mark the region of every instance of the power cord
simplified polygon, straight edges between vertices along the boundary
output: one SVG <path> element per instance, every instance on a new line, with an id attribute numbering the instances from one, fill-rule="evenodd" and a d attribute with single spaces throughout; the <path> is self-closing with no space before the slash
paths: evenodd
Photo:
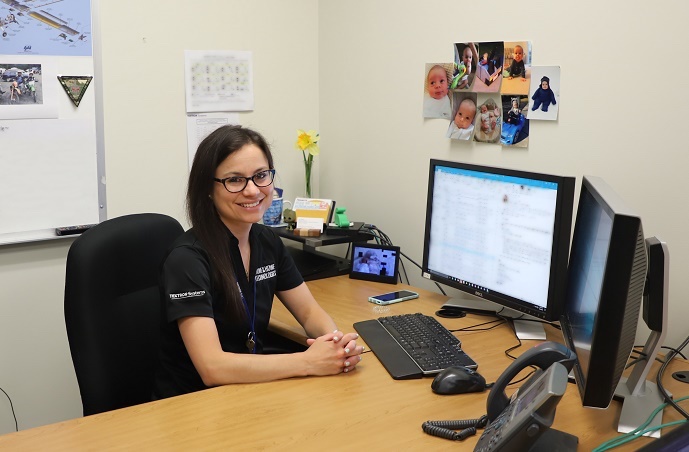
<path id="1" fill-rule="evenodd" d="M 15 429 L 18 433 L 18 430 L 19 432 L 17 419 L 16 415 L 11 398 L 8 394 L 4 389 L 0 388 L 0 392 L 1 390 L 5 395 L 9 401 L 11 409 L 15 424 Z"/>
<path id="2" fill-rule="evenodd" d="M 377 244 L 390 246 L 394 246 L 392 241 L 387 234 L 372 224 L 365 224 L 361 227 L 364 231 L 370 233 L 375 239 Z M 400 260 L 400 268 L 401 270 L 398 275 L 399 281 L 403 283 L 405 278 L 408 285 L 409 283 L 409 279 L 403 261 Z M 400 252 L 401 256 L 404 254 Z"/>
<path id="3" fill-rule="evenodd" d="M 664 400 L 683 416 L 687 419 L 689 419 L 689 414 L 674 401 L 662 384 L 662 379 L 665 371 L 670 362 L 674 359 L 677 354 L 681 354 L 681 352 L 689 343 L 689 337 L 687 337 L 680 346 L 668 353 L 665 360 L 658 371 L 656 378 L 656 384 Z"/>
<path id="4" fill-rule="evenodd" d="M 373 235 L 379 245 L 380 244 L 394 246 L 392 241 L 387 234 L 386 234 L 376 226 L 372 224 L 364 224 L 361 228 Z M 400 260 L 400 266 L 402 271 L 400 272 L 399 277 L 400 282 L 404 282 L 402 275 L 403 272 L 407 284 L 409 284 L 409 280 L 404 262 Z M 417 267 L 422 271 L 422 267 L 416 262 L 404 253 L 400 251 L 400 255 L 406 259 Z M 447 296 L 447 295 L 439 283 L 434 281 L 435 284 L 443 295 Z"/>
<path id="5" fill-rule="evenodd" d="M 663 428 L 686 423 L 688 420 L 681 420 L 647 428 L 658 412 L 664 409 L 669 403 L 663 403 L 656 408 L 649 416 L 647 420 L 641 425 L 635 429 L 629 432 L 607 441 L 594 448 L 592 452 L 602 452 L 620 446 L 636 439 L 646 434 Z M 689 395 L 672 401 L 674 403 L 680 402 L 689 399 Z"/>

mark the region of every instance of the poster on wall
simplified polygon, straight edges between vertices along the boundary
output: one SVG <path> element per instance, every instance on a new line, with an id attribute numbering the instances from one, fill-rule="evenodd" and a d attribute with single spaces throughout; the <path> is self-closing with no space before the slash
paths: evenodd
<path id="1" fill-rule="evenodd" d="M 0 0 L 0 54 L 15 55 L 92 56 L 92 45 L 91 41 L 92 31 L 90 0 L 56 0 L 41 2 L 37 2 L 30 0 Z"/>
<path id="2" fill-rule="evenodd" d="M 252 53 L 248 51 L 185 51 L 186 113 L 205 112 L 238 111 L 253 111 L 254 103 L 252 65 Z"/>

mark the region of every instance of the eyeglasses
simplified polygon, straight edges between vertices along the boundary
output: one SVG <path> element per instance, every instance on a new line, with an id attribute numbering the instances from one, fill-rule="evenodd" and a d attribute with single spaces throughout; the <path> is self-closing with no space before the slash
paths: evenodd
<path id="1" fill-rule="evenodd" d="M 251 180 L 256 187 L 265 187 L 272 184 L 276 170 L 275 169 L 272 169 L 259 172 L 250 177 L 236 176 L 232 176 L 222 179 L 214 178 L 215 181 L 223 184 L 227 191 L 231 193 L 237 193 L 243 191 Z"/>

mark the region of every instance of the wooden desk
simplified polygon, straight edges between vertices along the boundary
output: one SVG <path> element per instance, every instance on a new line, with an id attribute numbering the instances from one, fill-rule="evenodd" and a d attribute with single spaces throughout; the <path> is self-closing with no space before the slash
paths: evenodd
<path id="1" fill-rule="evenodd" d="M 459 443 L 429 436 L 422 432 L 421 425 L 425 420 L 477 418 L 484 414 L 487 392 L 452 396 L 437 396 L 430 391 L 430 379 L 394 381 L 372 353 L 367 353 L 355 372 L 329 377 L 298 378 L 261 384 L 240 384 L 215 388 L 186 395 L 0 436 L 0 450 L 199 450 L 206 449 L 237 450 L 275 449 L 312 450 L 336 449 L 390 450 L 473 450 L 478 435 Z M 394 287 L 386 284 L 351 280 L 344 276 L 308 282 L 315 296 L 334 318 L 340 330 L 353 331 L 352 324 L 357 321 L 393 314 L 420 312 L 431 314 L 442 305 L 447 297 L 411 287 L 419 293 L 421 298 L 382 308 L 367 302 L 368 296 L 389 291 Z M 619 404 L 615 401 L 609 410 L 582 409 L 577 389 L 571 385 L 558 407 L 554 428 L 579 436 L 579 450 L 588 450 L 617 435 L 615 427 L 619 413 Z M 479 372 L 489 381 L 494 381 L 511 361 L 503 351 L 517 342 L 509 327 L 503 325 L 493 330 L 458 334 L 467 353 L 479 363 Z M 277 301 L 271 323 L 275 330 L 297 340 L 303 340 L 304 332 Z M 487 318 L 470 315 L 462 319 L 440 319 L 447 328 L 454 329 L 482 322 Z M 668 381 L 667 386 L 679 396 L 688 392 L 682 384 Z M 644 438 L 618 450 L 633 450 L 650 440 Z M 665 422 L 680 418 L 672 409 L 666 409 Z M 531 344 L 513 352 L 518 355 Z M 673 366 L 687 368 L 685 361 Z"/>

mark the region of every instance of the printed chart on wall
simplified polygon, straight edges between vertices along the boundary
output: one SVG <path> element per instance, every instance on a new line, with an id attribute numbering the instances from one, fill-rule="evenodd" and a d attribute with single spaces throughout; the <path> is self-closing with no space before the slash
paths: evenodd
<path id="1" fill-rule="evenodd" d="M 92 42 L 92 12 L 90 0 L 0 0 L 0 135 L 0 244 L 55 238 L 55 228 L 98 223 L 105 200 L 100 200 L 99 162 L 103 157 L 98 151 L 96 126 L 97 102 L 93 83 L 81 93 L 80 102 L 74 103 L 60 84 L 59 78 L 92 78 L 95 70 Z"/>
<path id="2" fill-rule="evenodd" d="M 185 51 L 186 80 L 186 105 L 187 113 L 198 112 L 244 111 L 253 110 L 254 102 L 252 75 L 252 53 L 247 51 Z"/>

